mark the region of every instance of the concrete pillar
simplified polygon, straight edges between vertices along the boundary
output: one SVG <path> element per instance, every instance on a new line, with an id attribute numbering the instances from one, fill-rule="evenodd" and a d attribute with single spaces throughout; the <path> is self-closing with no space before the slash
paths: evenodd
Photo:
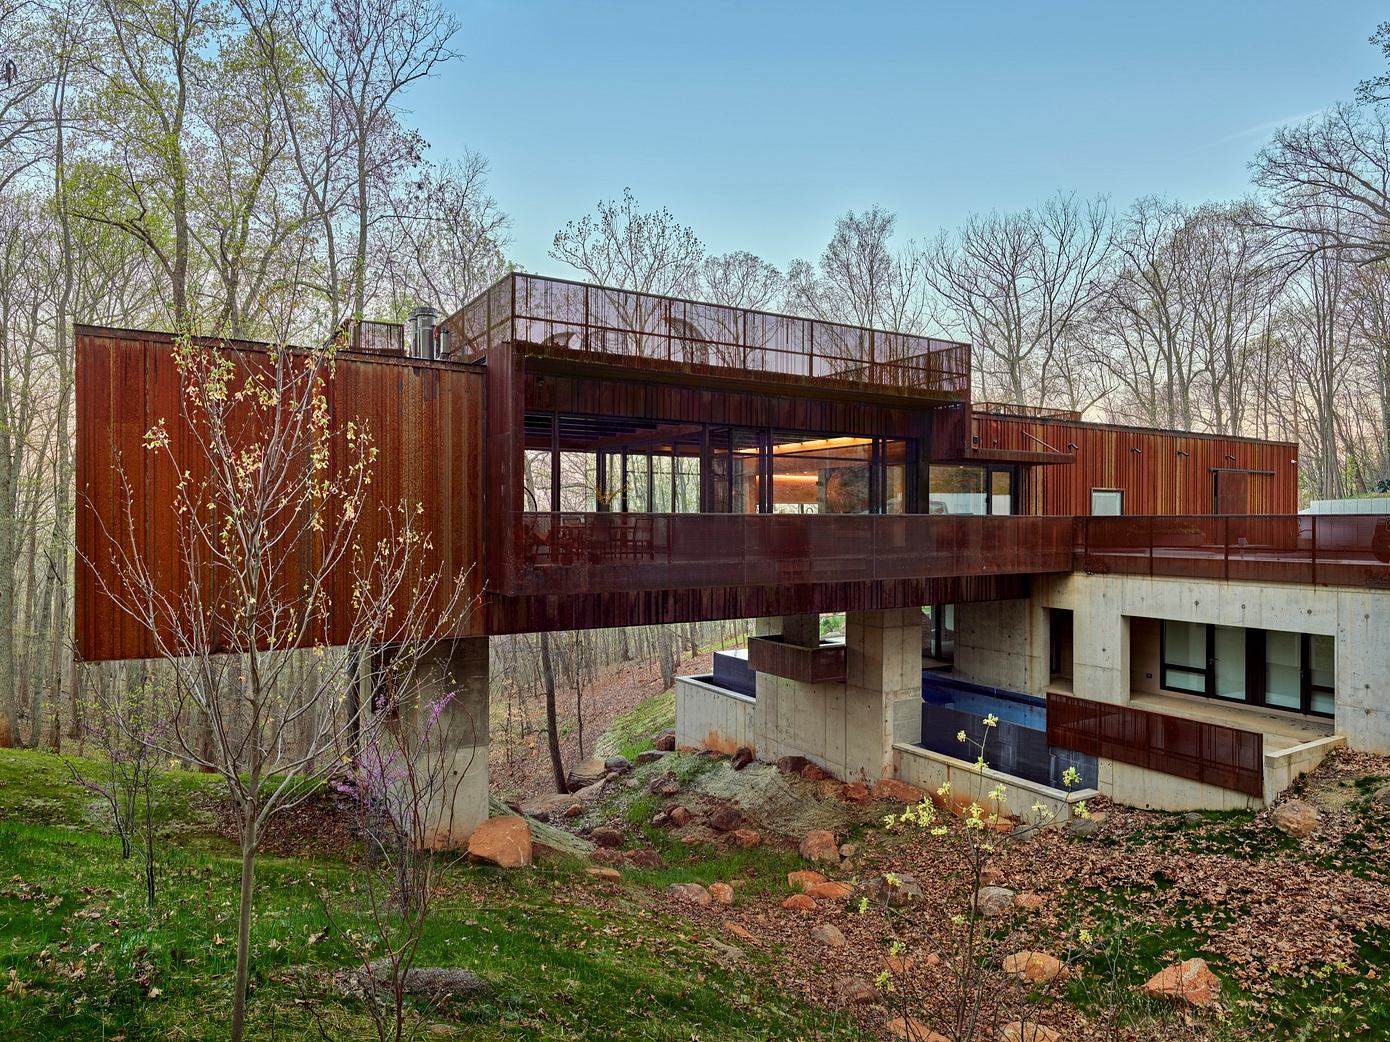
<path id="1" fill-rule="evenodd" d="M 785 616 L 781 617 L 781 635 L 785 642 L 805 647 L 818 647 L 820 639 L 820 616 L 813 613 Z"/>
<path id="2" fill-rule="evenodd" d="M 424 821 L 425 846 L 441 850 L 464 846 L 475 827 L 488 818 L 489 688 L 489 646 L 487 637 L 470 637 L 438 642 L 428 648 L 404 670 L 390 677 L 400 695 L 399 735 L 407 736 L 419 777 L 428 780 Z M 389 660 L 391 652 L 382 653 Z"/>
<path id="3" fill-rule="evenodd" d="M 892 745 L 898 741 L 920 741 L 922 716 L 921 683 L 921 612 L 919 608 L 849 611 L 846 616 L 847 680 L 845 687 L 845 758 L 849 774 L 871 782 L 892 772 Z"/>
<path id="4" fill-rule="evenodd" d="M 1038 598 L 1015 599 L 955 604 L 956 635 L 954 673 L 979 684 L 1037 695 L 1044 693 L 1048 679 L 1049 630 L 1047 612 Z"/>

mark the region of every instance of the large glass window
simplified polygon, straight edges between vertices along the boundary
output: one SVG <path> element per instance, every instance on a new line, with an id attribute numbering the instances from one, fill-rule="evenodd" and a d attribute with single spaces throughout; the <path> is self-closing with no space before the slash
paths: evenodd
<path id="1" fill-rule="evenodd" d="M 1333 715 L 1335 710 L 1335 640 L 1328 636 L 1167 621 L 1162 626 L 1161 658 L 1162 688 L 1307 714 Z"/>
<path id="2" fill-rule="evenodd" d="M 871 479 L 874 451 L 873 439 L 864 438 L 839 438 L 807 439 L 801 435 L 778 433 L 773 436 L 771 447 L 772 495 L 772 512 L 854 514 L 871 513 Z"/>
<path id="3" fill-rule="evenodd" d="M 1335 710 L 1335 642 L 1333 637 L 1325 635 L 1307 635 L 1309 704 L 1308 711 L 1322 715 L 1333 715 Z"/>
<path id="4" fill-rule="evenodd" d="M 1270 631 L 1265 634 L 1265 701 L 1270 707 L 1301 711 L 1302 706 L 1301 658 L 1300 654 L 1301 634 L 1278 631 Z"/>
<path id="5" fill-rule="evenodd" d="M 1164 621 L 1162 636 L 1162 687 L 1201 694 L 1207 694 L 1208 636 L 1206 625 L 1179 621 Z"/>
<path id="6" fill-rule="evenodd" d="M 930 514 L 945 514 L 985 515 L 988 511 L 988 498 L 986 492 L 985 469 L 981 467 L 965 466 L 934 466 L 930 468 L 929 482 L 930 488 Z"/>
<path id="7" fill-rule="evenodd" d="M 1246 632 L 1244 628 L 1215 626 L 1213 630 L 1214 668 L 1214 688 L 1212 692 L 1216 697 L 1240 701 L 1246 701 Z"/>

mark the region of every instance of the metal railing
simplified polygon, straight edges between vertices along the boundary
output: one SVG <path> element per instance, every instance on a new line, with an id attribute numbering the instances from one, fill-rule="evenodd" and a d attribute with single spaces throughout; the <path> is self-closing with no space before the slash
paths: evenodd
<path id="1" fill-rule="evenodd" d="M 1263 734 L 1256 732 L 1136 708 L 1054 693 L 1047 694 L 1047 740 L 1050 745 L 1256 796 L 1263 796 Z"/>
<path id="2" fill-rule="evenodd" d="M 556 352 L 574 352 L 708 369 L 728 369 L 840 383 L 905 394 L 926 394 L 965 402 L 970 398 L 970 345 L 925 337 L 614 289 L 514 272 L 466 305 L 460 313 L 461 357 L 472 361 L 505 342 L 527 343 Z"/>
<path id="3" fill-rule="evenodd" d="M 1216 515 L 1204 516 L 1078 517 L 1076 529 L 1076 569 L 1087 573 L 1201 578 L 1257 582 L 1280 582 L 1390 589 L 1390 517 L 1373 515 Z"/>

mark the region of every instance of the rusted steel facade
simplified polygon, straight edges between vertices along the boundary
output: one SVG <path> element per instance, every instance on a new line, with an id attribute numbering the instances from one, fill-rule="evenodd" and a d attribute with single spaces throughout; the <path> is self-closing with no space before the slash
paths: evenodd
<path id="1" fill-rule="evenodd" d="M 981 459 L 1011 456 L 1025 463 L 1038 452 L 1051 452 L 1071 458 L 1053 460 L 1065 465 L 1032 468 L 1025 486 L 1026 512 L 1056 515 L 1089 515 L 1092 489 L 1122 490 L 1124 514 L 1290 514 L 1298 511 L 1298 446 L 1293 443 L 1123 427 L 1051 418 L 1034 418 L 972 412 L 970 457 Z"/>
<path id="2" fill-rule="evenodd" d="M 748 664 L 750 670 L 807 683 L 844 682 L 847 674 L 847 649 L 844 643 L 824 643 L 817 647 L 805 647 L 785 641 L 780 637 L 750 637 L 747 642 Z"/>

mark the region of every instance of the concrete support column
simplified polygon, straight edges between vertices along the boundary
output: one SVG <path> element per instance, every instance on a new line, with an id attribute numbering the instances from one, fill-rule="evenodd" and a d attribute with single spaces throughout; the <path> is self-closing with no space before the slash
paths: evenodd
<path id="1" fill-rule="evenodd" d="M 419 776 L 429 779 L 425 816 L 426 845 L 431 849 L 450 849 L 465 845 L 473 830 L 489 817 L 488 765 L 490 690 L 488 638 L 470 637 L 438 642 L 425 650 L 405 674 L 391 677 L 401 695 L 399 728 L 409 736 Z M 441 701 L 444 706 L 431 721 Z"/>
<path id="2" fill-rule="evenodd" d="M 1049 678 L 1048 664 L 1049 634 L 1047 611 L 1037 597 L 955 604 L 955 673 L 977 683 L 1035 695 L 1043 695 Z"/>
<path id="3" fill-rule="evenodd" d="M 785 642 L 805 647 L 818 647 L 820 639 L 820 616 L 815 613 L 807 613 L 781 617 L 781 635 Z"/>
<path id="4" fill-rule="evenodd" d="M 1088 590 L 1086 595 L 1076 599 L 1073 609 L 1073 691 L 1076 696 L 1098 701 L 1123 704 L 1129 702 L 1131 677 L 1129 618 L 1121 612 L 1121 603 L 1106 590 Z"/>
<path id="5" fill-rule="evenodd" d="M 872 782 L 892 772 L 892 745 L 898 741 L 920 741 L 922 716 L 921 683 L 921 637 L 922 615 L 919 608 L 849 611 L 846 616 L 847 680 L 845 687 L 845 742 L 847 774 Z"/>

